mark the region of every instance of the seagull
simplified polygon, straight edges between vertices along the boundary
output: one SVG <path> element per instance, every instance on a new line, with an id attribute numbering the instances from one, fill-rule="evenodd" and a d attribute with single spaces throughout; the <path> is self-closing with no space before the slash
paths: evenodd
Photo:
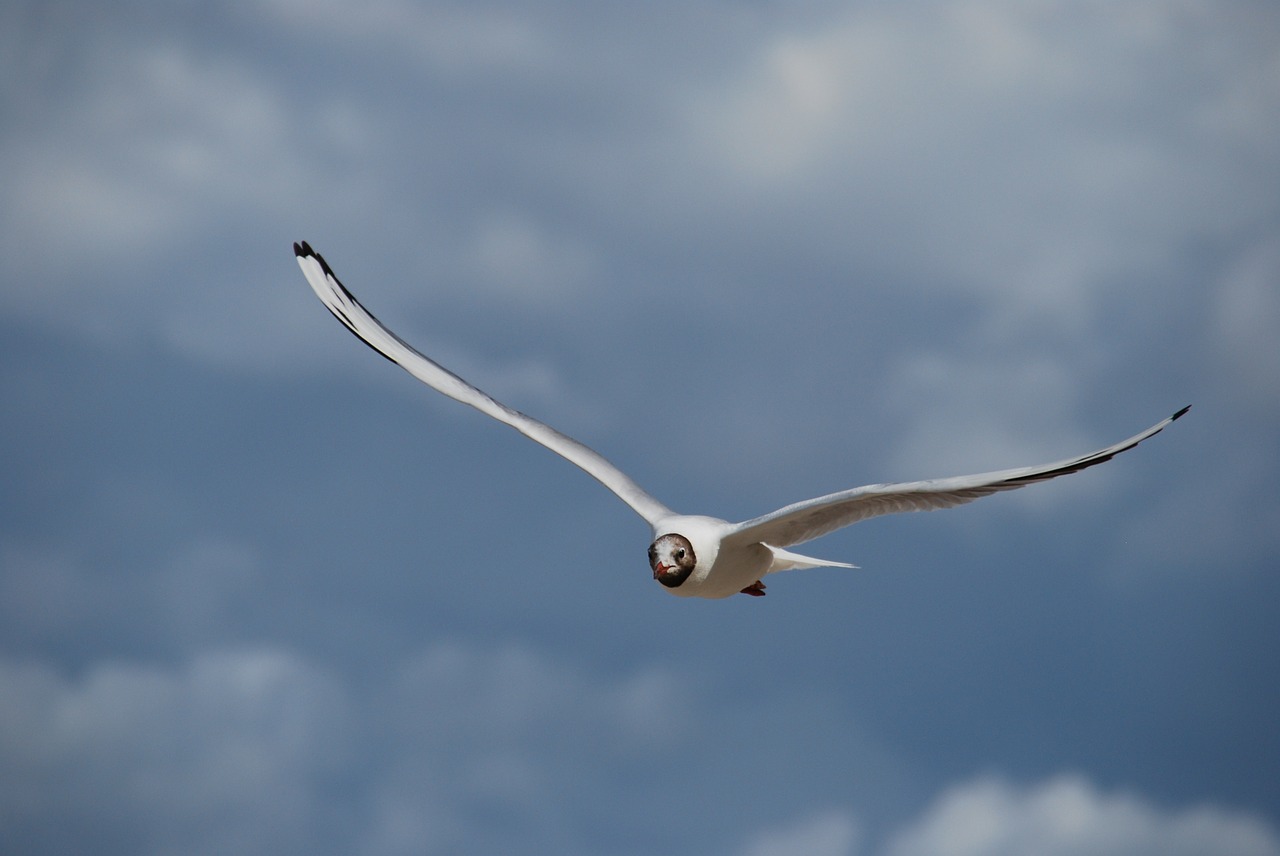
<path id="1" fill-rule="evenodd" d="M 1191 409 L 1189 405 L 1151 427 L 1123 441 L 1088 454 L 1054 463 L 957 477 L 901 483 L 868 485 L 797 502 L 756 518 L 736 523 L 709 516 L 676 514 L 593 449 L 539 421 L 505 405 L 413 348 L 370 313 L 338 279 L 326 261 L 305 242 L 293 244 L 296 259 L 310 286 L 333 315 L 362 341 L 426 385 L 511 427 L 573 463 L 611 490 L 650 525 L 653 539 L 647 553 L 654 580 L 675 596 L 719 599 L 740 593 L 757 597 L 766 595 L 763 578 L 778 571 L 824 567 L 856 568 L 851 564 L 806 556 L 785 550 L 868 518 L 893 513 L 949 508 L 998 492 L 1020 488 L 1098 465 L 1154 436 Z"/>

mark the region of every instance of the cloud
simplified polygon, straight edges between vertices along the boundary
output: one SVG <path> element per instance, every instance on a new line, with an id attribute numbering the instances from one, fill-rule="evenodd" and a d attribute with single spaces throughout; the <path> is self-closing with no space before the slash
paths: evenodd
<path id="1" fill-rule="evenodd" d="M 786 759 L 797 770 L 813 766 L 801 754 L 814 730 L 832 727 L 822 700 L 781 697 L 731 704 L 696 685 L 687 671 L 652 665 L 615 673 L 585 669 L 528 646 L 435 642 L 384 670 L 363 668 L 345 675 L 290 650 L 274 647 L 211 649 L 171 665 L 103 659 L 75 673 L 9 657 L 0 662 L 0 829 L 51 848 L 75 840 L 76 829 L 101 823 L 123 852 L 281 851 L 396 853 L 443 849 L 483 852 L 594 852 L 627 840 L 644 849 L 669 849 L 678 841 L 704 841 L 709 830 L 740 828 L 738 816 L 721 805 L 756 805 L 763 795 L 742 769 L 744 746 L 754 768 Z M 748 836 L 743 853 L 763 854 L 803 842 L 812 853 L 845 853 L 857 837 L 857 827 L 844 812 L 822 812 Z M 883 788 L 888 765 L 874 750 L 859 753 L 859 766 Z M 853 726 L 843 718 L 827 748 L 846 742 Z M 786 806 L 804 799 L 798 792 L 782 798 Z"/>
<path id="2" fill-rule="evenodd" d="M 758 244 L 793 260 L 776 275 L 815 278 L 833 291 L 825 310 L 857 347 L 822 349 L 830 377 L 844 370 L 862 386 L 851 400 L 871 401 L 893 421 L 874 426 L 895 440 L 882 478 L 926 477 L 1053 460 L 1117 440 L 1214 389 L 1221 381 L 1189 377 L 1169 363 L 1202 360 L 1221 367 L 1232 391 L 1266 410 L 1276 375 L 1270 339 L 1269 245 L 1280 164 L 1273 154 L 1280 104 L 1277 18 L 1250 3 L 1225 18 L 1211 2 L 1051 3 L 981 2 L 903 6 L 861 5 L 815 19 L 781 20 L 732 68 L 689 96 L 689 160 L 701 159 L 713 197 L 738 200 L 741 210 L 723 212 L 742 255 Z M 1114 476 L 1098 470 L 1087 478 L 1017 496 L 1015 504 L 1067 502 L 1106 485 Z M 768 410 L 752 418 L 752 430 L 769 437 L 796 435 L 788 410 Z M 916 309 L 907 323 L 869 324 L 858 316 L 911 301 Z M 1212 344 L 1196 338 L 1180 356 L 1179 331 L 1199 328 L 1207 312 L 1221 333 Z M 830 422 L 846 425 L 869 408 L 850 406 Z M 810 440 L 810 448 L 842 448 L 841 436 Z M 810 342 L 825 330 L 792 336 Z"/>
<path id="3" fill-rule="evenodd" d="M 43 260 L 77 268 L 91 261 L 117 261 L 154 250 L 169 240 L 211 220 L 224 206 L 257 203 L 267 208 L 301 177 L 289 156 L 291 114 L 284 93 L 226 57 L 202 56 L 187 48 L 138 40 L 127 45 L 105 36 L 85 56 L 85 73 L 71 83 L 69 96 L 55 102 L 8 142 L 10 157 L 6 165 L 17 195 L 7 207 L 12 245 L 34 258 L 30 241 L 55 242 L 61 252 Z"/>
<path id="4" fill-rule="evenodd" d="M 548 806 L 548 793 L 593 802 L 587 792 L 606 767 L 647 766 L 650 755 L 674 760 L 676 748 L 690 742 L 667 724 L 694 703 L 684 681 L 660 670 L 643 670 L 614 679 L 589 676 L 518 646 L 486 651 L 439 643 L 370 682 L 346 679 L 298 655 L 276 648 L 210 650 L 174 667 L 104 660 L 73 676 L 38 663 L 0 659 L 0 789 L 4 797 L 0 827 L 50 845 L 84 824 L 106 823 L 108 833 L 123 842 L 152 842 L 153 852 L 280 852 L 272 848 L 391 853 L 441 846 L 471 847 L 488 837 L 481 816 L 497 810 L 518 835 L 570 836 L 582 819 L 576 799 Z M 341 796 L 340 781 L 358 775 L 361 795 Z"/>
<path id="5" fill-rule="evenodd" d="M 788 856 L 792 854 L 805 854 L 809 856 L 852 856 L 856 851 L 859 835 L 858 825 L 847 812 L 831 811 L 810 816 L 793 825 L 756 833 L 740 852 L 741 856 Z"/>
<path id="6" fill-rule="evenodd" d="M 225 50 L 150 28 L 131 30 L 86 16 L 67 22 L 67 39 L 81 44 L 74 63 L 53 73 L 26 76 L 18 122 L 4 139 L 0 173 L 10 190 L 0 208 L 0 243 L 5 277 L 23 285 L 0 293 L 0 307 L 6 315 L 115 345 L 159 338 L 190 356 L 246 366 L 298 365 L 290 356 L 305 350 L 294 307 L 274 284 L 289 267 L 290 232 L 278 233 L 279 222 L 297 222 L 298 211 L 323 211 L 331 198 L 356 211 L 369 194 L 368 172 L 348 158 L 357 149 L 363 157 L 378 150 L 377 123 L 356 103 L 335 93 L 323 98 L 295 99 L 286 80 Z"/>
<path id="7" fill-rule="evenodd" d="M 582 669 L 524 645 L 478 647 L 437 641 L 384 672 L 343 675 L 288 650 L 266 647 L 207 651 L 173 665 L 103 660 L 76 674 L 9 657 L 0 662 L 0 828 L 50 849 L 76 841 L 77 830 L 89 825 L 126 852 L 278 852 L 286 850 L 388 854 L 428 850 L 590 852 L 630 839 L 643 849 L 665 849 L 677 840 L 702 843 L 741 826 L 741 815 L 719 807 L 769 804 L 757 781 L 719 754 L 751 747 L 754 770 L 786 756 L 791 775 L 828 763 L 832 741 L 816 739 L 834 725 L 810 700 L 782 699 L 737 705 L 697 689 L 690 673 L 651 666 L 613 675 Z M 1137 795 L 1103 792 L 1079 776 L 1062 776 L 1025 789 L 991 777 L 965 782 L 944 791 L 919 817 L 883 835 L 884 845 L 866 851 L 856 808 L 799 811 L 821 782 L 772 798 L 795 818 L 761 825 L 746 835 L 736 852 L 748 856 L 795 852 L 840 856 L 870 851 L 886 856 L 1141 854 L 1275 856 L 1280 850 L 1276 831 L 1256 817 L 1209 805 L 1169 811 Z M 869 788 L 884 787 L 886 766 L 871 751 L 855 762 Z"/>
<path id="8" fill-rule="evenodd" d="M 424 4 L 395 0 L 375 0 L 356 10 L 338 0 L 271 0 L 261 5 L 268 15 L 291 27 L 322 33 L 338 45 L 361 44 L 362 53 L 393 48 L 399 53 L 440 72 L 469 73 L 485 70 L 523 71 L 544 64 L 554 53 L 546 34 L 516 10 L 445 4 Z"/>
<path id="9" fill-rule="evenodd" d="M 838 222 L 815 233 L 818 253 L 843 245 L 854 259 L 894 258 L 894 268 L 927 292 L 954 292 L 992 301 L 986 330 L 1006 336 L 1086 329 L 1097 321 L 1104 295 L 1115 301 L 1119 281 L 1149 300 L 1156 281 L 1172 276 L 1189 239 L 1211 240 L 1266 214 L 1278 175 L 1268 142 L 1276 127 L 1261 127 L 1240 105 L 1253 103 L 1262 115 L 1275 115 L 1280 93 L 1259 69 L 1276 66 L 1275 17 L 1244 11 L 1255 27 L 1241 40 L 1240 19 L 1222 17 L 1215 5 L 1198 2 L 1114 4 L 973 2 L 905 7 L 863 6 L 815 26 L 775 34 L 761 45 L 754 63 L 699 103 L 692 124 L 711 162 L 729 170 L 736 180 L 760 183 L 776 205 L 803 193 L 805 209 Z"/>
<path id="10" fill-rule="evenodd" d="M 7 833 L 59 849 L 73 845 L 81 827 L 98 827 L 104 841 L 150 842 L 153 851 L 226 852 L 244 845 L 264 851 L 274 844 L 307 842 L 314 835 L 324 777 L 344 764 L 345 699 L 331 675 L 281 651 L 261 650 L 205 654 L 176 670 L 125 663 L 102 662 L 75 679 L 38 664 L 0 661 L 0 750 L 6 771 L 0 776 Z"/>
<path id="11" fill-rule="evenodd" d="M 679 747 L 690 748 L 693 734 L 682 735 L 666 726 L 673 720 L 684 721 L 696 703 L 684 681 L 665 671 L 649 670 L 615 678 L 588 675 L 526 648 L 516 646 L 487 650 L 443 642 L 404 662 L 377 702 L 384 725 L 376 743 L 386 755 L 378 773 L 369 817 L 358 837 L 368 851 L 390 853 L 439 848 L 485 849 L 504 846 L 502 834 L 475 829 L 476 818 L 488 816 L 522 838 L 573 843 L 584 807 L 609 814 L 618 795 L 642 790 L 655 759 L 675 760 Z M 629 769 L 632 781 L 626 785 L 604 772 L 606 768 Z"/>
<path id="12" fill-rule="evenodd" d="M 208 15 L 144 0 L 103 15 L 87 4 L 50 7 L 42 44 L 28 49 L 25 12 L 6 12 L 0 176 L 0 312 L 16 334 L 5 339 L 14 518 L 0 547 L 0 851 L 19 833 L 67 853 L 89 837 L 103 850 L 372 852 L 465 851 L 877 852 L 886 823 L 948 783 L 956 786 L 892 841 L 909 853 L 987 816 L 986 840 L 1060 840 L 1065 820 L 1158 842 L 1193 827 L 1231 842 L 1258 824 L 1226 807 L 1226 793 L 1265 807 L 1273 776 L 1251 746 L 1276 717 L 1250 666 L 1276 647 L 1264 615 L 1280 523 L 1275 491 L 1276 353 L 1277 19 L 1267 3 L 962 0 L 958 3 L 629 7 L 584 14 L 582 5 L 259 2 Z M 987 510 L 910 523 L 905 546 L 929 558 L 915 573 L 808 577 L 764 604 L 722 603 L 714 613 L 655 594 L 618 615 L 608 580 L 533 607 L 517 578 L 562 579 L 556 533 L 578 532 L 580 556 L 597 565 L 636 521 L 588 483 L 590 508 L 556 498 L 577 474 L 521 445 L 480 471 L 395 402 L 401 394 L 477 428 L 476 448 L 493 449 L 483 418 L 428 392 L 360 346 L 308 294 L 287 247 L 309 239 L 370 307 L 410 341 L 503 399 L 599 446 L 674 505 L 740 516 L 852 484 L 1040 462 L 1098 447 L 1193 401 L 1193 416 L 1120 463 L 991 503 L 1065 509 L 1044 562 L 1132 572 L 1136 592 L 1091 572 L 1027 574 L 998 590 L 949 529 Z M 1086 776 L 1029 787 L 959 779 L 976 766 L 1054 773 L 1044 742 L 1066 729 Z M 514 508 L 496 538 L 482 480 L 497 473 Z M 855 530 L 846 559 L 900 545 L 884 527 Z M 1217 808 L 1157 806 L 1155 793 L 1203 793 Z M 1051 666 L 994 684 L 1008 655 Z M 1096 640 L 1114 639 L 1110 667 L 1087 669 Z M 1106 793 L 1095 783 L 1132 775 L 1134 796 Z M 1231 698 L 1219 712 L 1171 698 Z M 1014 735 L 989 730 L 993 716 L 1024 724 Z M 674 807 L 686 793 L 708 795 L 696 812 Z M 390 393 L 349 395 L 369 378 Z M 1159 576 L 1194 563 L 1204 578 Z M 1106 747 L 1143 744 L 1132 759 Z"/>
<path id="13" fill-rule="evenodd" d="M 1166 811 L 1135 795 L 1103 793 L 1085 779 L 1065 775 L 1023 790 L 997 779 L 981 779 L 959 785 L 942 794 L 920 818 L 891 837 L 881 856 L 998 856 L 1034 853 L 1043 856 L 1210 856 L 1273 856 L 1280 851 L 1280 839 L 1274 829 L 1256 817 L 1211 806 Z"/>

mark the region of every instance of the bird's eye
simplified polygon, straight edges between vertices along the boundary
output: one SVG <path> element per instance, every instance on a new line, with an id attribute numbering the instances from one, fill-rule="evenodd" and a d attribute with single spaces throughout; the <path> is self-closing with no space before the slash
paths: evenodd
<path id="1" fill-rule="evenodd" d="M 674 555 L 676 559 L 682 559 L 686 557 L 686 552 L 684 548 L 679 548 L 675 551 Z"/>

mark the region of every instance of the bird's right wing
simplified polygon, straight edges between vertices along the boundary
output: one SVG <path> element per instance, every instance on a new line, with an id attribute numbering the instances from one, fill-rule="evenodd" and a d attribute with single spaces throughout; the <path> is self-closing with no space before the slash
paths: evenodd
<path id="1" fill-rule="evenodd" d="M 503 404 L 414 349 L 367 311 L 342 284 L 322 257 L 306 243 L 293 244 L 297 261 L 313 290 L 335 317 L 370 347 L 427 385 L 506 424 L 575 464 L 608 488 L 654 527 L 660 519 L 672 515 L 672 511 L 637 485 L 633 480 L 592 449 L 543 423 Z"/>
<path id="2" fill-rule="evenodd" d="M 868 485 L 796 503 L 760 517 L 737 524 L 723 537 L 726 545 L 761 542 L 776 547 L 785 547 L 805 542 L 870 517 L 894 513 L 945 508 L 969 502 L 996 492 L 1014 489 L 1079 471 L 1106 461 L 1158 433 L 1189 410 L 1188 406 L 1142 432 L 1121 442 L 1089 454 L 1055 463 L 972 475 L 905 483 Z"/>

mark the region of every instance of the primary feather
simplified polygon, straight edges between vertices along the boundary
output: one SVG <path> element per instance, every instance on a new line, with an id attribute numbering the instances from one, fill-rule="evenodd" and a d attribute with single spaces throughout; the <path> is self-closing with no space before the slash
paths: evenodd
<path id="1" fill-rule="evenodd" d="M 946 508 L 966 503 L 997 492 L 1011 490 L 1079 471 L 1104 462 L 1155 435 L 1190 410 L 1189 405 L 1142 432 L 1116 444 L 1086 455 L 1049 464 L 948 478 L 893 484 L 873 484 L 799 502 L 737 525 L 724 539 L 730 543 L 763 542 L 778 546 L 796 545 L 868 518 L 885 514 Z"/>

